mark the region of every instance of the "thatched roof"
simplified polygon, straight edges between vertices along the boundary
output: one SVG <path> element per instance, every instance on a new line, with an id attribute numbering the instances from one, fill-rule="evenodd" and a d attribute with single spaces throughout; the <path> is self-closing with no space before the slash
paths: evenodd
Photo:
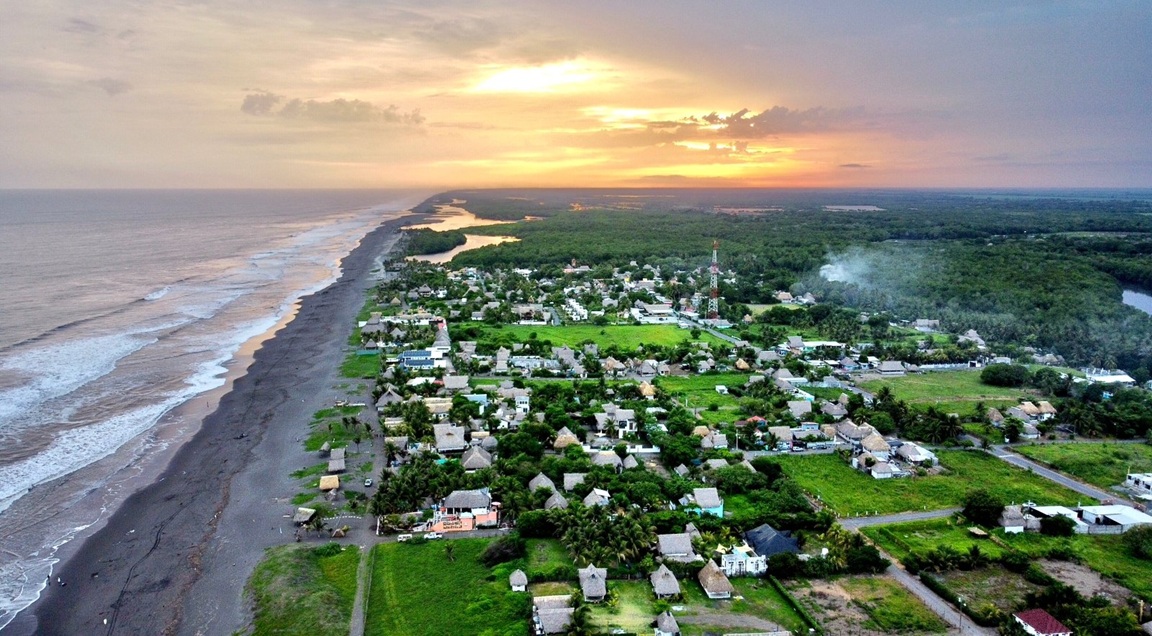
<path id="1" fill-rule="evenodd" d="M 528 583 L 528 579 L 525 573 L 521 570 L 517 568 L 510 576 L 509 581 L 510 585 L 515 587 L 520 586 L 526 586 Z"/>
<path id="2" fill-rule="evenodd" d="M 533 492 L 540 488 L 545 488 L 554 493 L 556 492 L 555 483 L 543 473 L 540 473 L 531 479 L 528 485 L 528 491 Z"/>
<path id="3" fill-rule="evenodd" d="M 658 596 L 672 596 L 677 595 L 681 592 L 679 583 L 676 577 L 665 565 L 661 564 L 659 568 L 650 575 L 650 581 L 652 585 L 654 593 Z"/>
<path id="4" fill-rule="evenodd" d="M 598 599 L 603 598 L 606 594 L 606 580 L 607 570 L 604 568 L 598 568 L 593 565 L 578 570 L 580 583 L 582 592 L 585 599 Z"/>
<path id="5" fill-rule="evenodd" d="M 724 573 L 716 564 L 713 560 L 709 559 L 698 574 L 698 579 L 701 585 L 710 597 L 728 597 L 734 592 L 734 588 Z"/>
<path id="6" fill-rule="evenodd" d="M 320 477 L 319 489 L 322 491 L 328 491 L 338 489 L 340 486 L 340 478 L 336 475 L 328 475 Z"/>

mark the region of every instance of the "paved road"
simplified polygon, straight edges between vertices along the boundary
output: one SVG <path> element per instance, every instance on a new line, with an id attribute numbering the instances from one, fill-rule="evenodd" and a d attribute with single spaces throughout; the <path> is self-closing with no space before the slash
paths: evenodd
<path id="1" fill-rule="evenodd" d="M 948 517 L 960 511 L 960 508 L 949 508 L 947 509 L 918 512 L 909 512 L 887 515 L 845 518 L 840 518 L 839 522 L 845 529 L 856 530 L 865 527 L 895 523 L 935 519 Z"/>
<path id="2" fill-rule="evenodd" d="M 922 601 L 932 611 L 942 618 L 950 626 L 958 629 L 962 635 L 990 636 L 996 634 L 994 630 L 978 626 L 970 619 L 938 596 L 916 577 L 896 565 L 891 565 L 886 572 Z M 892 559 L 890 555 L 880 552 L 887 558 Z"/>
<path id="3" fill-rule="evenodd" d="M 1133 505 L 1131 502 L 1114 492 L 1106 491 L 1084 483 L 1051 469 L 1045 467 L 1024 457 L 1011 452 L 1010 448 L 1004 445 L 993 445 L 990 451 L 993 455 L 1015 466 L 1030 470 L 1036 474 L 1088 497 L 1099 500 L 1108 499 L 1128 505 Z"/>

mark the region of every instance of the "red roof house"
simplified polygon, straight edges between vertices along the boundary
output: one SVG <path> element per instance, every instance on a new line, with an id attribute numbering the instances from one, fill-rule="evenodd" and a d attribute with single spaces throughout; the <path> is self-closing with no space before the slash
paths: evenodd
<path id="1" fill-rule="evenodd" d="M 1072 636 L 1073 631 L 1043 609 L 1032 609 L 1014 614 L 1015 620 L 1022 625 L 1027 633 L 1036 636 Z"/>

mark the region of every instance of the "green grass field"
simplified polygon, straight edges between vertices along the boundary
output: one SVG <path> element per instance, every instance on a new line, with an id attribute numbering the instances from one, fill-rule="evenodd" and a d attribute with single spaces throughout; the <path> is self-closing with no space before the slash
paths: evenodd
<path id="1" fill-rule="evenodd" d="M 783 456 L 778 459 L 787 473 L 809 492 L 817 496 L 836 513 L 842 516 L 865 514 L 881 514 L 960 507 L 966 492 L 979 488 L 986 488 L 1010 502 L 1034 501 L 1052 505 L 1073 505 L 1085 498 L 1071 491 L 982 452 L 970 451 L 938 451 L 938 456 L 942 464 L 950 471 L 946 474 L 884 480 L 876 480 L 852 468 L 833 455 L 799 456 Z"/>
<path id="2" fill-rule="evenodd" d="M 1010 571 L 1000 566 L 996 565 L 968 571 L 960 570 L 951 571 L 936 575 L 951 591 L 964 600 L 967 605 L 978 610 L 991 605 L 1004 612 L 1017 611 L 1027 593 L 1039 590 L 1041 586 L 1028 582 L 1022 575 Z"/>
<path id="3" fill-rule="evenodd" d="M 341 375 L 346 378 L 369 378 L 374 379 L 380 370 L 380 357 L 378 353 L 361 355 L 354 351 L 348 353 L 341 365 Z"/>
<path id="4" fill-rule="evenodd" d="M 527 562 L 524 570 L 531 577 L 533 573 L 553 571 L 556 567 L 572 565 L 572 560 L 566 549 L 559 540 L 551 539 L 530 539 L 526 541 Z"/>
<path id="5" fill-rule="evenodd" d="M 1128 472 L 1152 472 L 1152 446 L 1140 444 L 1092 443 L 1065 443 L 1021 446 L 1014 449 L 1023 455 L 1103 489 L 1122 484 Z"/>
<path id="6" fill-rule="evenodd" d="M 869 619 L 863 626 L 887 633 L 903 633 L 932 634 L 945 632 L 947 625 L 921 602 L 897 582 L 887 577 L 865 576 L 847 578 L 840 581 L 840 585 L 852 595 L 854 603 L 868 614 Z"/>
<path id="7" fill-rule="evenodd" d="M 953 518 L 946 518 L 861 528 L 861 532 L 897 559 L 904 559 L 911 552 L 923 554 L 941 545 L 947 545 L 965 554 L 973 544 L 978 546 L 982 552 L 993 557 L 999 557 L 1005 550 L 988 538 L 977 538 L 968 531 L 969 523 L 957 523 Z"/>
<path id="8" fill-rule="evenodd" d="M 654 380 L 655 384 L 664 391 L 682 401 L 686 398 L 690 407 L 694 409 L 707 407 L 713 403 L 722 408 L 726 407 L 730 410 L 738 405 L 738 400 L 734 396 L 717 393 L 715 387 L 720 384 L 729 387 L 742 387 L 747 381 L 750 374 L 729 373 L 725 374 L 659 377 Z M 733 421 L 735 412 L 726 414 L 724 421 Z"/>
<path id="9" fill-rule="evenodd" d="M 861 383 L 861 387 L 874 393 L 884 386 L 889 387 L 895 397 L 918 407 L 936 406 L 945 412 L 957 412 L 963 415 L 972 414 L 977 402 L 985 402 L 986 406 L 999 408 L 1016 404 L 1019 400 L 1028 396 L 1023 390 L 990 386 L 980 382 L 980 371 L 953 371 L 949 372 L 934 372 L 887 378 Z"/>
<path id="10" fill-rule="evenodd" d="M 310 636 L 345 636 L 348 632 L 357 586 L 356 575 L 360 554 L 356 547 L 348 546 L 331 556 L 320 556 L 316 548 L 289 545 L 270 548 L 248 582 L 248 590 L 254 602 L 254 635 L 276 634 Z"/>
<path id="11" fill-rule="evenodd" d="M 534 332 L 539 340 L 551 342 L 553 346 L 567 346 L 575 348 L 591 341 L 603 349 L 612 345 L 631 350 L 642 344 L 673 346 L 684 340 L 691 340 L 691 332 L 676 325 L 609 325 L 605 326 L 583 325 L 545 326 L 523 325 L 507 325 L 495 327 L 481 323 L 461 323 L 460 328 L 477 327 L 483 330 L 483 335 L 478 339 L 481 343 L 488 339 L 496 341 L 526 342 Z M 699 340 L 714 345 L 725 343 L 704 331 Z"/>
<path id="12" fill-rule="evenodd" d="M 633 581 L 609 581 L 609 589 L 614 591 L 619 596 L 615 607 L 610 607 L 606 604 L 591 605 L 590 621 L 601 633 L 610 633 L 616 630 L 621 630 L 625 633 L 649 633 L 651 629 L 650 625 L 656 616 L 650 582 L 646 580 L 635 580 Z"/>
<path id="13" fill-rule="evenodd" d="M 510 591 L 507 578 L 512 569 L 507 563 L 491 570 L 480 563 L 478 557 L 489 543 L 488 539 L 454 539 L 443 541 L 433 541 L 420 545 L 396 543 L 375 546 L 371 585 L 366 607 L 366 634 L 376 636 L 439 636 L 443 634 L 499 636 L 528 636 L 530 620 L 530 600 L 529 595 Z M 445 550 L 448 544 L 454 546 L 454 560 L 449 560 Z"/>

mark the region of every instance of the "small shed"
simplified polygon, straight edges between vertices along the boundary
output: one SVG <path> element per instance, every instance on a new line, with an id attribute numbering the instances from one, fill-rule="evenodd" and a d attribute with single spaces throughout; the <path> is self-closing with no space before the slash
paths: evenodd
<path id="1" fill-rule="evenodd" d="M 319 487 L 320 490 L 325 492 L 339 489 L 340 485 L 340 479 L 338 475 L 325 475 L 320 478 Z"/>
<path id="2" fill-rule="evenodd" d="M 522 570 L 516 569 L 510 576 L 509 581 L 512 591 L 522 592 L 526 591 L 528 582 L 526 574 Z"/>
<path id="3" fill-rule="evenodd" d="M 308 524 L 316 514 L 316 509 L 301 507 L 297 509 L 293 518 L 293 523 L 298 526 L 302 526 Z"/>

